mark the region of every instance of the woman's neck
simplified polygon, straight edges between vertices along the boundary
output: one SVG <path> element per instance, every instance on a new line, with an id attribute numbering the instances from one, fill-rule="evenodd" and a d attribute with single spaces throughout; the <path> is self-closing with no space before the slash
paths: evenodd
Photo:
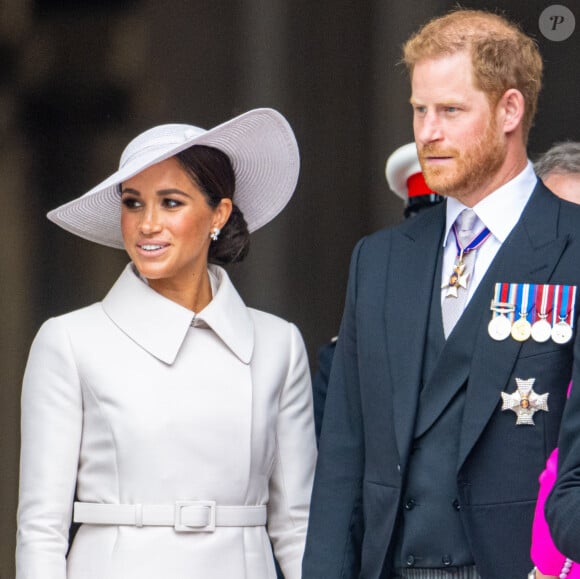
<path id="1" fill-rule="evenodd" d="M 167 279 L 149 279 L 148 282 L 150 287 L 165 297 L 194 312 L 199 312 L 207 306 L 212 299 L 212 290 L 209 275 L 207 269 L 201 273 L 190 277 L 184 280 L 177 280 L 173 278 Z"/>

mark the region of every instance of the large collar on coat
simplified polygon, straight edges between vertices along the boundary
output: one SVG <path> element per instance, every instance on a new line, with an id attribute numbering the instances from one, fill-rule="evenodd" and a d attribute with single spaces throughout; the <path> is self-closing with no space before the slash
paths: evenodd
<path id="1" fill-rule="evenodd" d="M 134 271 L 132 264 L 128 265 L 102 302 L 103 309 L 116 326 L 138 344 L 154 356 L 167 364 L 172 364 L 175 360 L 194 319 L 196 326 L 209 327 L 243 363 L 249 363 L 252 355 L 254 342 L 253 325 L 249 312 L 225 271 L 217 266 L 209 265 L 210 273 L 214 276 L 216 289 L 212 301 L 200 312 L 196 314 L 159 294 L 142 281 Z"/>

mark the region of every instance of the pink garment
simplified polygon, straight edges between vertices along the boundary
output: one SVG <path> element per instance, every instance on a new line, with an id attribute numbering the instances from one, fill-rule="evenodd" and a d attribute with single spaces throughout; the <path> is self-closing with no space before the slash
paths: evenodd
<path id="1" fill-rule="evenodd" d="M 532 529 L 532 537 L 531 558 L 538 569 L 546 575 L 559 576 L 566 560 L 565 556 L 560 553 L 554 545 L 544 513 L 544 509 L 547 498 L 553 487 L 557 476 L 558 448 L 555 448 L 547 461 L 545 470 L 541 474 L 539 478 L 540 486 Z M 565 579 L 580 579 L 580 564 L 574 563 Z M 570 391 L 569 386 L 568 395 Z"/>

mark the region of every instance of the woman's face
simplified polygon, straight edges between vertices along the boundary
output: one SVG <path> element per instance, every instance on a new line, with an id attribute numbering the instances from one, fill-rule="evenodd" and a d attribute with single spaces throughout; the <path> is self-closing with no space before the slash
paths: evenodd
<path id="1" fill-rule="evenodd" d="M 231 200 L 223 199 L 216 209 L 209 207 L 205 196 L 174 157 L 154 165 L 122 183 L 121 202 L 121 228 L 126 250 L 141 275 L 148 279 L 151 286 L 165 296 L 169 292 L 189 287 L 196 278 L 201 279 L 206 270 L 211 230 L 215 227 L 222 228 L 231 213 Z"/>

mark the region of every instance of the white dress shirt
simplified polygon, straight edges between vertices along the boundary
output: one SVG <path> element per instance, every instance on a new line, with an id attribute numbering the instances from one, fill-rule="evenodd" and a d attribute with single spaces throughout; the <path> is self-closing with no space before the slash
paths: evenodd
<path id="1" fill-rule="evenodd" d="M 518 221 L 537 183 L 537 177 L 533 169 L 532 164 L 529 160 L 524 170 L 511 180 L 483 199 L 472 208 L 482 223 L 481 228 L 486 227 L 490 230 L 491 236 L 477 249 L 473 274 L 468 284 L 468 291 L 467 302 L 470 300 L 500 248 Z M 459 214 L 467 207 L 455 198 L 449 197 L 447 201 L 446 212 L 446 227 L 443 245 L 444 249 L 441 285 L 447 284 L 457 257 L 457 252 L 452 227 Z M 441 302 L 445 299 L 446 289 L 441 289 Z"/>

